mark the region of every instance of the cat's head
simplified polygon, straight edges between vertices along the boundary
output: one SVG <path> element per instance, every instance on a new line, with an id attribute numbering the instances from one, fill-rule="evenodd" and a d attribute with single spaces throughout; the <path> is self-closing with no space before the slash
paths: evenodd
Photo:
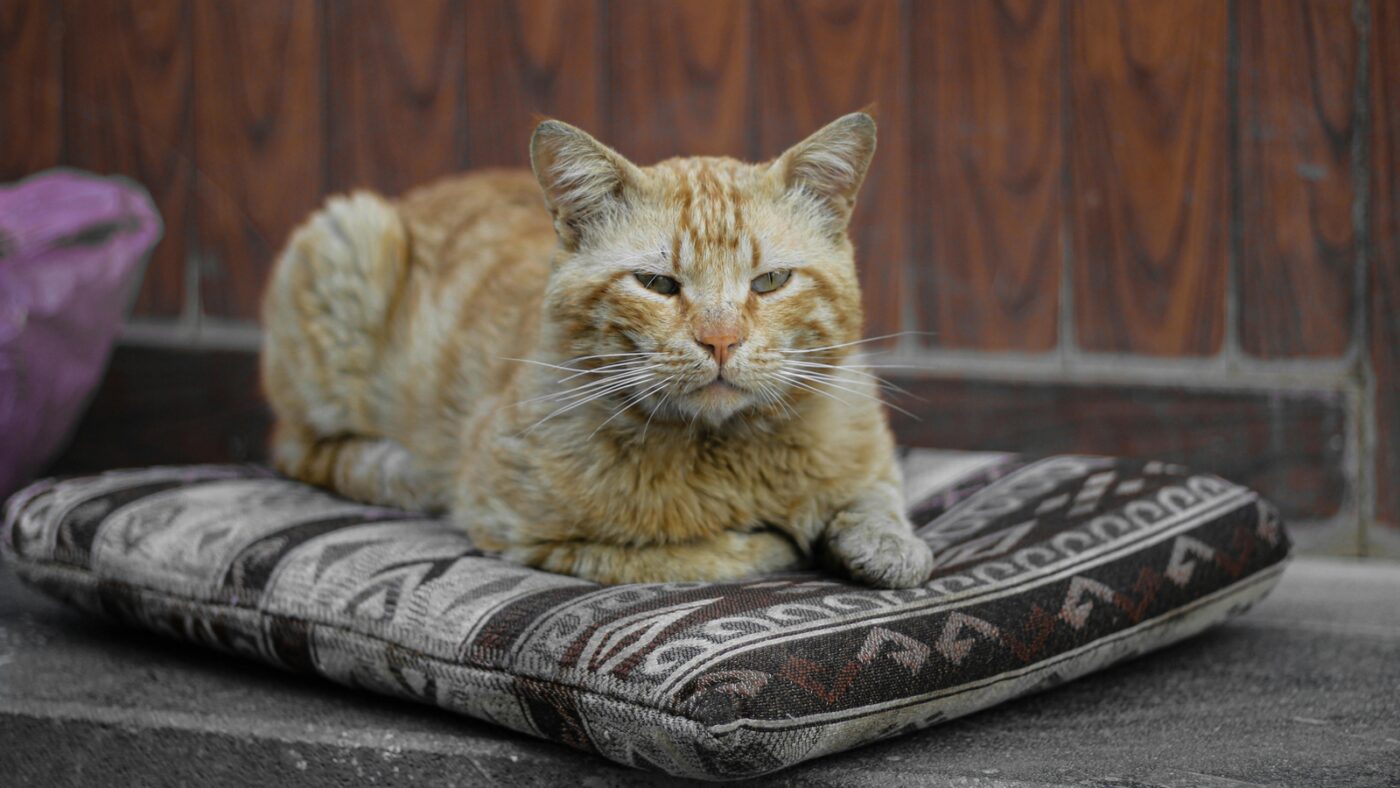
<path id="1" fill-rule="evenodd" d="M 543 189 L 561 245 L 547 293 L 546 335 L 569 365 L 595 370 L 563 384 L 593 386 L 582 391 L 668 419 L 699 420 L 716 426 L 742 412 L 775 414 L 813 393 L 810 387 L 850 350 L 843 345 L 859 338 L 864 318 L 847 225 L 876 144 L 876 125 L 869 114 L 855 113 L 840 118 L 770 162 L 751 164 L 725 158 L 678 158 L 640 168 L 577 128 L 553 120 L 540 123 L 531 141 L 532 165 Z"/>

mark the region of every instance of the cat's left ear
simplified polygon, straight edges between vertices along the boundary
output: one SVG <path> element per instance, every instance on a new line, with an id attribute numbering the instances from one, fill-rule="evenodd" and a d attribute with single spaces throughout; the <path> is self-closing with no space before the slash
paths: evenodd
<path id="1" fill-rule="evenodd" d="M 788 150 L 773 163 L 772 169 L 788 190 L 801 192 L 813 198 L 830 222 L 833 232 L 842 232 L 848 223 L 860 188 L 876 148 L 876 125 L 872 116 L 865 112 L 855 112 L 839 118 Z"/>
<path id="2" fill-rule="evenodd" d="M 589 228 L 610 218 L 624 208 L 626 190 L 640 175 L 637 168 L 620 155 L 578 128 L 556 120 L 545 120 L 538 125 L 531 139 L 530 153 L 533 170 L 542 188 L 558 234 L 566 248 L 575 249 Z"/>

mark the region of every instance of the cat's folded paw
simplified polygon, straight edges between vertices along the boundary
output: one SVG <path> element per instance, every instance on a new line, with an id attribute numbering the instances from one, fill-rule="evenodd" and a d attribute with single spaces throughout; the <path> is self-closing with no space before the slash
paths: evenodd
<path id="1" fill-rule="evenodd" d="M 908 588 L 917 586 L 926 581 L 932 571 L 933 557 L 927 544 L 915 536 L 907 523 L 897 515 L 889 514 L 883 515 L 867 511 L 841 512 L 831 524 L 826 546 L 830 557 L 855 581 L 878 587 L 891 588 Z"/>
<path id="2" fill-rule="evenodd" d="M 769 529 L 751 532 L 730 532 L 734 553 L 733 565 L 728 574 L 734 577 L 749 577 L 801 569 L 807 565 L 806 558 L 791 539 L 778 532 Z"/>

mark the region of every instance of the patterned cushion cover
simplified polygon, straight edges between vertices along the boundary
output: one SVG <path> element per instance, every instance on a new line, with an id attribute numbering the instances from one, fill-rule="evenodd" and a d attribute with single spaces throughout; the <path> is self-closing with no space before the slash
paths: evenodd
<path id="1" fill-rule="evenodd" d="M 74 605 L 167 634 L 366 689 L 430 703 L 637 766 L 684 776 L 725 779 L 763 774 L 815 757 L 914 730 L 1066 681 L 1185 638 L 1246 609 L 1265 595 L 1278 578 L 1289 546 L 1274 510 L 1249 489 L 1165 463 L 1071 456 L 1034 460 L 1015 456 L 914 451 L 905 457 L 911 516 L 937 557 L 936 575 L 922 588 L 895 591 L 864 588 L 813 571 L 723 584 L 681 583 L 604 587 L 487 558 L 444 522 L 388 509 L 358 505 L 248 465 L 155 468 L 36 483 L 10 498 L 4 517 L 3 550 L 25 581 Z"/>

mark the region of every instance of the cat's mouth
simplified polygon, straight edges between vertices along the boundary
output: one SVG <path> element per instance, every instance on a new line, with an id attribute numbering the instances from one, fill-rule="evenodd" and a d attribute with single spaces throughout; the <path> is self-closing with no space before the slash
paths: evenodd
<path id="1" fill-rule="evenodd" d="M 743 388 L 726 379 L 722 375 L 718 375 L 712 381 L 697 388 L 691 393 L 713 396 L 722 396 L 747 393 Z"/>
<path id="2" fill-rule="evenodd" d="M 708 382 L 690 389 L 684 396 L 683 411 L 690 412 L 713 425 L 718 425 L 731 416 L 749 405 L 754 398 L 749 390 L 721 376 L 717 376 Z"/>

